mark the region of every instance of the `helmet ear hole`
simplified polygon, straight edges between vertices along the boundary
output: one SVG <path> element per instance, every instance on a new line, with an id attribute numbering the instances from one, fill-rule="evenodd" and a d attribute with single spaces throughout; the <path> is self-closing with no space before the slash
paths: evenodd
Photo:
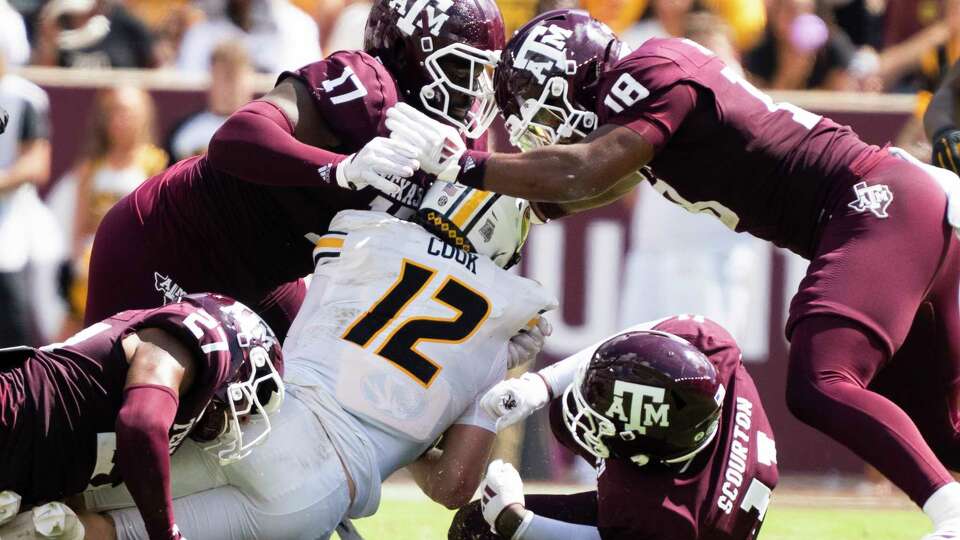
<path id="1" fill-rule="evenodd" d="M 678 410 L 684 409 L 687 405 L 687 402 L 677 391 L 671 392 L 675 408 Z"/>
<path id="2" fill-rule="evenodd" d="M 388 48 L 400 51 L 401 54 L 392 56 L 392 61 L 396 66 L 396 68 L 402 69 L 406 67 L 407 61 L 410 57 L 409 51 L 407 49 L 407 41 L 403 39 L 398 35 L 394 35 L 388 41 Z"/>
<path id="3" fill-rule="evenodd" d="M 429 37 L 423 37 L 420 42 L 421 50 L 426 53 L 432 52 L 434 49 L 433 39 Z"/>
<path id="4" fill-rule="evenodd" d="M 600 75 L 600 62 L 593 58 L 584 69 L 585 76 L 583 82 L 583 88 L 592 88 L 599 83 Z"/>

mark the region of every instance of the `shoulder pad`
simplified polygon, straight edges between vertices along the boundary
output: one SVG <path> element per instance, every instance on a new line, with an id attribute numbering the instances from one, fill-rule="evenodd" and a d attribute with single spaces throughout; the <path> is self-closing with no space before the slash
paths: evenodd
<path id="1" fill-rule="evenodd" d="M 220 321 L 217 317 L 218 313 L 208 313 L 194 298 L 184 297 L 179 301 L 151 310 L 135 323 L 135 329 L 156 328 L 166 331 L 175 337 L 194 353 L 197 363 L 197 387 L 215 387 L 227 376 L 231 354 L 229 343 Z"/>
<path id="2" fill-rule="evenodd" d="M 278 83 L 291 76 L 307 85 L 326 124 L 350 151 L 356 151 L 372 138 L 389 134 L 385 127 L 386 111 L 398 102 L 398 92 L 395 80 L 378 60 L 360 51 L 339 51 L 320 61 L 308 65 L 298 70 L 281 74 Z"/>

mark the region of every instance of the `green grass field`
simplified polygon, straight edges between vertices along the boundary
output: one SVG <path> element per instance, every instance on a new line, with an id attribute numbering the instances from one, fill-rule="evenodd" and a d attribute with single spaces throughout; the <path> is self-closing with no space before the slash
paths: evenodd
<path id="1" fill-rule="evenodd" d="M 920 511 L 899 505 L 881 508 L 853 508 L 777 505 L 775 493 L 773 504 L 768 513 L 760 538 L 764 540 L 917 540 L 930 529 L 929 522 Z M 388 490 L 384 494 L 379 512 L 373 517 L 356 521 L 355 524 L 367 540 L 423 540 L 444 539 L 453 513 L 421 496 L 413 494 L 407 490 Z"/>

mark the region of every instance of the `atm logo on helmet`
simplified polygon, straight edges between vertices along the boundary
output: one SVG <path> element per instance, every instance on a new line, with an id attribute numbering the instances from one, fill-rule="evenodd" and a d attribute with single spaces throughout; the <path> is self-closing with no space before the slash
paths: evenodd
<path id="1" fill-rule="evenodd" d="M 447 11 L 453 4 L 453 0 L 416 0 L 408 7 L 408 0 L 390 0 L 389 7 L 401 14 L 401 18 L 397 22 L 397 26 L 405 35 L 412 35 L 418 26 L 416 22 L 421 13 L 425 17 L 425 21 L 432 35 L 439 36 L 440 29 L 449 18 Z"/>
<path id="2" fill-rule="evenodd" d="M 518 69 L 524 69 L 532 73 L 541 85 L 547 80 L 544 71 L 549 71 L 558 66 L 568 74 L 576 73 L 576 63 L 567 59 L 566 41 L 574 32 L 556 25 L 538 26 L 532 29 L 529 35 L 522 44 L 516 55 L 514 66 Z"/>
<path id="3" fill-rule="evenodd" d="M 664 403 L 665 389 L 657 387 L 617 380 L 614 385 L 614 396 L 612 404 L 604 414 L 610 418 L 617 418 L 625 423 L 625 430 L 635 431 L 640 434 L 645 434 L 648 426 L 669 427 L 669 404 Z M 629 415 L 624 407 L 624 400 L 629 394 Z"/>

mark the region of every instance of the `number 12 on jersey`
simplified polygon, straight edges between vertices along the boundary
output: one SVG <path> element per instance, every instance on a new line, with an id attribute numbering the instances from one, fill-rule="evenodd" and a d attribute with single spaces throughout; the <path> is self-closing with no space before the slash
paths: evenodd
<path id="1" fill-rule="evenodd" d="M 375 351 L 377 355 L 391 362 L 426 388 L 432 384 L 442 367 L 415 349 L 423 341 L 454 344 L 464 342 L 472 336 L 489 315 L 490 309 L 489 300 L 453 276 L 448 276 L 429 299 L 458 312 L 450 318 L 414 316 L 408 317 L 400 323 Z M 398 278 L 376 303 L 348 326 L 342 338 L 366 349 L 414 300 L 422 295 L 427 286 L 437 274 L 435 270 L 404 258 Z"/>

